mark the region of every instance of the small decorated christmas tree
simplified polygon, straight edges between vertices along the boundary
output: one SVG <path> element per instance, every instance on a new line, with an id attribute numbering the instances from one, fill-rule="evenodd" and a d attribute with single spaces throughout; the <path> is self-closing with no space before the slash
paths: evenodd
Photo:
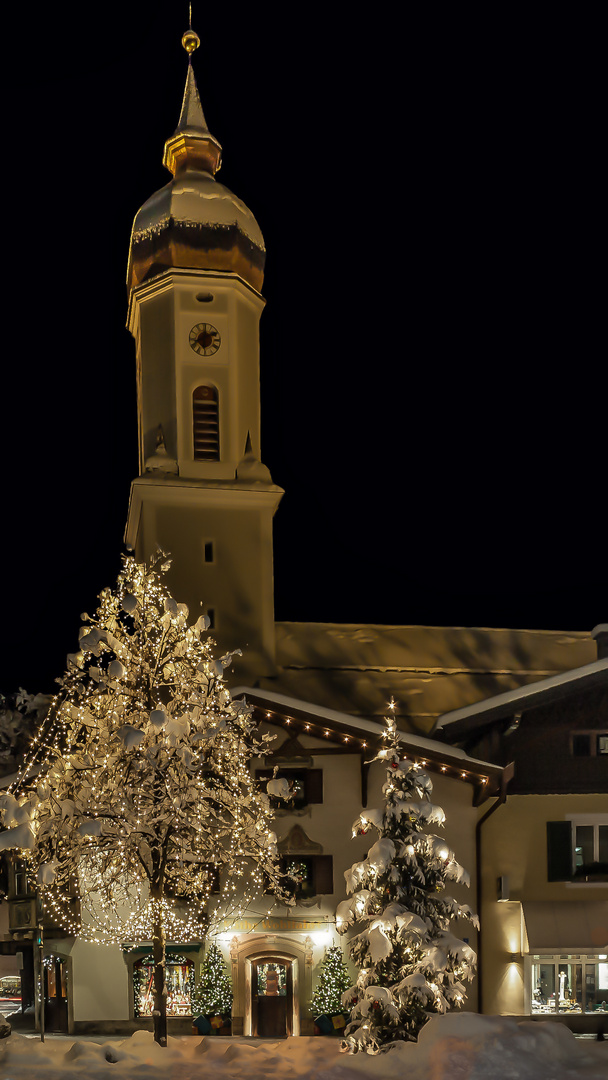
<path id="1" fill-rule="evenodd" d="M 342 955 L 341 949 L 337 946 L 331 946 L 327 951 L 320 970 L 318 980 L 310 1007 L 311 1013 L 315 1016 L 336 1014 L 345 1011 L 342 1002 L 342 994 L 351 986 L 351 979 Z"/>
<path id="2" fill-rule="evenodd" d="M 453 919 L 464 917 L 478 925 L 477 917 L 466 907 L 444 893 L 446 880 L 469 885 L 468 873 L 459 865 L 445 840 L 427 830 L 430 825 L 443 825 L 446 816 L 441 808 L 431 803 L 432 782 L 420 766 L 399 754 L 399 738 L 393 716 L 386 718 L 386 745 L 377 756 L 387 767 L 383 807 L 363 811 L 353 826 L 353 835 L 363 834 L 374 828 L 380 835 L 361 862 L 355 863 L 345 875 L 349 899 L 337 906 L 336 929 L 342 934 L 355 922 L 364 927 L 350 942 L 350 955 L 360 970 L 356 985 L 344 993 L 343 1005 L 351 1010 L 351 1022 L 346 1026 L 343 1049 L 353 1054 L 359 1051 L 375 1054 L 401 1041 L 414 1040 L 431 1015 L 462 1005 L 465 993 L 464 981 L 473 978 L 477 956 L 469 946 L 449 931 Z"/>
<path id="3" fill-rule="evenodd" d="M 231 980 L 229 976 L 219 947 L 214 941 L 207 950 L 202 967 L 200 980 L 196 986 L 192 996 L 192 1016 L 213 1016 L 220 1015 L 225 1016 L 231 1013 L 233 996 Z"/>

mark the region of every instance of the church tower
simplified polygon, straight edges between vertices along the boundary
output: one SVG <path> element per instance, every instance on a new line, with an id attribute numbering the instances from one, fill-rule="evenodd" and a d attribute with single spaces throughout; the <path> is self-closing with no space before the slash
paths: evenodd
<path id="1" fill-rule="evenodd" d="M 192 616 L 208 614 L 212 633 L 221 650 L 242 648 L 244 656 L 232 666 L 239 677 L 274 673 L 274 625 L 272 519 L 283 493 L 260 460 L 259 322 L 264 303 L 261 293 L 265 255 L 264 240 L 255 218 L 244 204 L 214 178 L 221 161 L 221 145 L 207 128 L 190 59 L 200 38 L 190 29 L 181 40 L 188 54 L 188 70 L 181 113 L 176 131 L 165 144 L 163 162 L 173 176 L 170 182 L 147 200 L 135 217 L 130 246 L 127 283 L 129 292 L 128 326 L 136 343 L 140 476 L 132 483 L 125 540 L 139 559 L 147 558 L 160 547 L 172 556 L 169 584 L 177 600 L 188 604 Z"/>

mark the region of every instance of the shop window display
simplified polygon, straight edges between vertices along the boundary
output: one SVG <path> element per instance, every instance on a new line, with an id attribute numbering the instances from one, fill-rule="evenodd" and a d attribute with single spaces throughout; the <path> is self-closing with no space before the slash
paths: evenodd
<path id="1" fill-rule="evenodd" d="M 165 981 L 167 992 L 167 1016 L 192 1016 L 191 998 L 194 987 L 194 964 L 185 956 L 166 955 Z M 153 1000 L 153 981 L 154 965 L 151 957 L 144 957 L 135 963 L 133 971 L 134 1001 L 134 1013 L 136 1017 L 152 1016 L 154 1007 Z"/>
<path id="2" fill-rule="evenodd" d="M 532 957 L 531 978 L 531 1007 L 532 1013 L 608 1012 L 608 954 L 588 955 L 536 955 Z"/>

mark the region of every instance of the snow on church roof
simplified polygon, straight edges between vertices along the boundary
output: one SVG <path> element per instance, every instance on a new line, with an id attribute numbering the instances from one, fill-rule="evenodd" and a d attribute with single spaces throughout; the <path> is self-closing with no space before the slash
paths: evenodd
<path id="1" fill-rule="evenodd" d="M 547 704 L 563 696 L 564 691 L 586 690 L 596 686 L 608 684 L 608 659 L 601 659 L 583 666 L 495 696 L 462 708 L 450 711 L 440 716 L 433 731 L 437 731 L 463 720 L 486 722 L 508 717 L 519 711 L 543 704 Z"/>
<path id="2" fill-rule="evenodd" d="M 387 701 L 392 695 L 398 703 L 399 727 L 406 725 L 418 734 L 428 736 L 440 715 L 588 663 L 596 657 L 596 647 L 590 633 L 495 628 L 276 622 L 278 676 L 260 679 L 259 686 L 352 715 L 361 715 L 381 723 Z"/>

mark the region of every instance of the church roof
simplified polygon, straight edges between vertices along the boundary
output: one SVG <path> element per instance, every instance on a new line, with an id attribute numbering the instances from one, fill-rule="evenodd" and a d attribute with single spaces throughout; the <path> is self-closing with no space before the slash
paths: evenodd
<path id="1" fill-rule="evenodd" d="M 592 662 L 597 652 L 590 633 L 469 627 L 402 626 L 279 622 L 276 627 L 278 677 L 260 680 L 259 686 L 337 710 L 381 721 L 390 695 L 396 699 L 399 726 L 424 736 L 430 733 L 440 715 Z"/>
<path id="2" fill-rule="evenodd" d="M 556 701 L 570 694 L 608 685 L 608 659 L 604 658 L 575 669 L 557 674 L 530 684 L 495 696 L 462 708 L 451 711 L 440 716 L 435 726 L 436 731 L 458 725 L 460 730 L 465 726 L 469 729 L 512 716 L 516 713 Z"/>

